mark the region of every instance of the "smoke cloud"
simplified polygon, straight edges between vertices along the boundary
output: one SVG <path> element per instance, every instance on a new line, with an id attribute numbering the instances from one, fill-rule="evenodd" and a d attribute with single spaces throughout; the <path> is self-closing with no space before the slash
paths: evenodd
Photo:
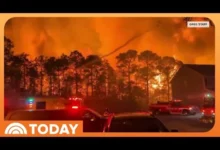
<path id="1" fill-rule="evenodd" d="M 186 22 L 183 21 L 183 18 L 108 18 L 110 17 L 102 18 L 92 18 L 13 18 L 8 21 L 5 26 L 5 35 L 13 41 L 15 45 L 15 53 L 27 52 L 33 58 L 39 55 L 54 56 L 58 56 L 63 53 L 68 54 L 73 50 L 78 50 L 86 56 L 90 54 L 94 54 L 102 56 L 107 54 L 124 44 L 135 35 L 143 33 L 143 35 L 134 39 L 119 50 L 107 57 L 111 63 L 115 64 L 115 56 L 122 52 L 126 51 L 129 49 L 135 49 L 138 51 L 151 50 L 162 56 L 168 55 L 169 56 L 174 56 L 178 59 L 182 60 L 185 63 L 208 64 L 214 64 L 215 49 L 214 44 L 215 36 L 214 27 L 195 29 L 190 29 L 186 27 Z"/>

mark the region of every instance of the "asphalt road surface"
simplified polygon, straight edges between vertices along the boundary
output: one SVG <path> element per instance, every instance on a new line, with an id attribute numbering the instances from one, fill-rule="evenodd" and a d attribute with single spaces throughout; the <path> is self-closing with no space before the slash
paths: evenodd
<path id="1" fill-rule="evenodd" d="M 190 116 L 172 115 L 158 115 L 157 118 L 161 120 L 161 121 L 169 130 L 174 129 L 180 130 L 178 131 L 180 132 L 206 132 L 212 129 L 213 125 L 211 124 L 206 124 L 199 121 L 199 119 L 201 116 L 201 114 L 199 112 L 198 114 Z"/>

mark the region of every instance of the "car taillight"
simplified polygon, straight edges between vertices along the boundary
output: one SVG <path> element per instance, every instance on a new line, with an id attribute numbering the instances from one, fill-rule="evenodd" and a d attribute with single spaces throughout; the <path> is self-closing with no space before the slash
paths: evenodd
<path id="1" fill-rule="evenodd" d="M 29 108 L 32 108 L 33 104 L 29 104 Z"/>
<path id="2" fill-rule="evenodd" d="M 72 109 L 78 109 L 80 107 L 76 106 L 72 106 Z"/>

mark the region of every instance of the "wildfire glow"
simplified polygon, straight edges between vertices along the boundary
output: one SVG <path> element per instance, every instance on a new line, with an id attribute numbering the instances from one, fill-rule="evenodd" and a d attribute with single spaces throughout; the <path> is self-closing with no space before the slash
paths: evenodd
<path id="1" fill-rule="evenodd" d="M 161 84 L 161 75 L 156 76 L 155 79 L 159 82 L 157 83 Z"/>
<path id="2" fill-rule="evenodd" d="M 152 86 L 154 89 L 158 88 L 158 85 L 156 84 L 152 84 Z"/>
<path id="3" fill-rule="evenodd" d="M 43 74 L 41 78 L 32 71 L 31 73 L 24 71 L 23 67 L 26 62 L 22 63 L 21 70 L 22 77 L 14 78 L 10 73 L 5 81 L 9 78 L 14 79 L 8 82 L 9 85 L 20 85 L 12 88 L 18 89 L 22 88 L 33 94 L 37 95 L 42 92 L 42 95 L 70 95 L 79 93 L 84 96 L 109 95 L 113 95 L 122 96 L 130 94 L 131 90 L 135 89 L 138 96 L 144 97 L 146 93 L 153 97 L 153 94 L 168 96 L 164 92 L 169 86 L 169 81 L 174 76 L 178 69 L 173 59 L 166 61 L 171 64 L 161 61 L 157 61 L 160 63 L 151 63 L 152 69 L 145 74 L 145 69 L 141 70 L 147 64 L 142 64 L 138 58 L 142 52 L 148 50 L 159 55 L 159 59 L 165 56 L 170 56 L 176 58 L 184 63 L 196 63 L 214 64 L 214 28 L 195 30 L 186 28 L 183 18 L 123 18 L 52 18 L 48 19 L 36 18 L 17 18 L 9 20 L 5 27 L 5 36 L 10 39 L 15 47 L 13 49 L 14 54 L 19 55 L 24 52 L 30 56 L 30 60 L 33 65 L 35 57 L 42 55 L 48 58 L 52 56 L 59 58 L 62 54 L 66 55 L 72 64 L 62 66 L 67 69 L 61 70 L 56 67 L 54 72 L 51 66 L 61 65 L 51 61 L 48 66 L 48 59 L 45 58 L 46 61 L 37 60 L 37 70 Z M 88 55 L 96 55 L 102 59 L 101 63 L 89 65 L 80 64 L 82 67 L 76 69 L 70 58 L 71 51 L 76 51 L 83 55 L 87 63 L 92 62 L 91 59 L 87 59 Z M 137 52 L 137 57 L 131 62 L 131 56 L 135 53 L 129 53 L 132 55 L 123 55 L 118 60 L 117 55 L 124 54 L 129 50 L 133 50 Z M 108 60 L 109 64 L 112 68 L 112 73 L 107 70 L 103 59 Z M 20 66 L 11 70 L 16 73 Z M 135 35 L 143 33 L 138 39 Z M 158 26 L 159 21 L 162 27 L 154 28 Z M 144 61 L 149 57 L 143 57 Z M 146 92 L 149 88 L 150 94 Z M 46 62 L 47 67 L 43 66 Z M 62 28 L 65 23 L 66 27 Z M 119 67 L 117 66 L 122 62 Z"/>

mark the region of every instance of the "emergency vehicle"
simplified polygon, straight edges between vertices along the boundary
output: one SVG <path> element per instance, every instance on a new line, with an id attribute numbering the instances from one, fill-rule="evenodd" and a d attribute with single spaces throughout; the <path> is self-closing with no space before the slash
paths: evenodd
<path id="1" fill-rule="evenodd" d="M 204 99 L 204 104 L 201 110 L 202 116 L 200 119 L 203 123 L 214 123 L 215 119 L 215 97 L 210 94 L 207 94 Z"/>
<path id="2" fill-rule="evenodd" d="M 4 116 L 13 111 L 20 110 L 27 110 L 46 109 L 64 109 L 72 105 L 73 109 L 75 108 L 83 105 L 83 99 L 78 97 L 70 97 L 66 98 L 58 96 L 31 96 L 24 92 L 17 92 L 14 90 L 8 90 L 5 92 L 4 105 Z M 71 104 L 70 101 L 75 100 L 75 104 L 72 102 Z"/>
<path id="3" fill-rule="evenodd" d="M 30 110 L 41 109 L 63 109 L 65 108 L 65 104 L 67 100 L 65 98 L 59 97 L 52 97 L 46 96 L 44 97 L 27 97 L 24 102 L 25 108 Z"/>
<path id="4" fill-rule="evenodd" d="M 66 104 L 66 108 L 76 109 L 80 108 L 84 106 L 84 100 L 82 98 L 78 97 L 69 97 Z"/>
<path id="5" fill-rule="evenodd" d="M 157 102 L 159 103 L 150 105 L 149 109 L 154 113 L 152 114 L 160 114 L 164 113 L 174 115 L 195 115 L 196 113 L 196 107 L 194 106 L 188 105 L 184 105 L 182 102 L 182 100 L 173 100 L 165 103 L 163 102 Z"/>
<path id="6" fill-rule="evenodd" d="M 70 97 L 66 99 L 67 98 L 59 97 L 28 97 L 25 102 L 26 109 L 32 110 L 39 109 L 63 109 L 68 108 L 77 109 L 83 106 L 83 99 L 78 97 Z"/>

